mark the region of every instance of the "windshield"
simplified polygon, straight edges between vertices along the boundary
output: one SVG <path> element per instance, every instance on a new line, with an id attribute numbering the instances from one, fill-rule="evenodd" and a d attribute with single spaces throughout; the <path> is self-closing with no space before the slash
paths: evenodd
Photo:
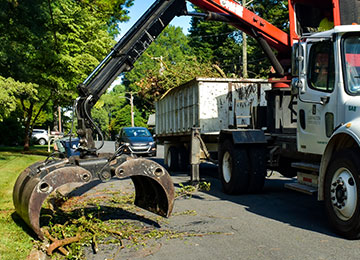
<path id="1" fill-rule="evenodd" d="M 351 95 L 360 95 L 360 36 L 352 34 L 343 39 L 343 50 L 344 72 L 344 77 L 346 89 L 347 93 Z"/>
<path id="2" fill-rule="evenodd" d="M 123 130 L 125 131 L 125 136 L 128 137 L 149 137 L 151 136 L 150 132 L 146 129 L 127 129 Z"/>

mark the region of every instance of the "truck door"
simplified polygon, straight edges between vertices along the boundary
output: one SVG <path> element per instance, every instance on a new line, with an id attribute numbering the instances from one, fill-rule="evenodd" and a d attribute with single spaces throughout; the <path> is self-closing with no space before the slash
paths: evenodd
<path id="1" fill-rule="evenodd" d="M 305 86 L 304 90 L 299 92 L 298 111 L 298 129 L 297 134 L 298 146 L 298 150 L 302 152 L 317 154 L 322 154 L 334 129 L 334 123 L 336 119 L 336 102 L 337 102 L 335 86 L 334 46 L 332 41 L 328 40 L 324 40 L 307 44 L 306 52 L 308 53 L 307 66 L 304 67 L 306 72 L 301 80 Z"/>

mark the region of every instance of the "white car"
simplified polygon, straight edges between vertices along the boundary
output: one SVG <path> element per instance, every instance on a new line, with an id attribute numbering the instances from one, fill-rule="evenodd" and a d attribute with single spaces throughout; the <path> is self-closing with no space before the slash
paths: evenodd
<path id="1" fill-rule="evenodd" d="M 49 140 L 49 136 L 48 135 L 47 130 L 41 129 L 33 129 L 32 136 L 31 136 L 38 144 L 43 145 L 47 144 Z"/>

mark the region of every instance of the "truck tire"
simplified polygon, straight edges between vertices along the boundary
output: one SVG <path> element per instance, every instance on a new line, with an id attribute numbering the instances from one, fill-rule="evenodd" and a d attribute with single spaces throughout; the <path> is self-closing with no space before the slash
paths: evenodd
<path id="1" fill-rule="evenodd" d="M 227 139 L 220 145 L 219 154 L 219 170 L 220 178 L 222 183 L 223 191 L 228 194 L 239 194 L 248 192 L 249 182 L 249 159 L 246 151 L 244 147 L 237 147 L 233 144 L 231 140 Z"/>
<path id="2" fill-rule="evenodd" d="M 326 210 L 330 224 L 339 235 L 349 239 L 356 239 L 360 237 L 360 200 L 359 196 L 360 192 L 360 183 L 359 179 L 360 173 L 360 163 L 359 158 L 360 150 L 358 149 L 349 149 L 343 150 L 336 154 L 329 166 L 325 179 L 324 194 Z"/>
<path id="3" fill-rule="evenodd" d="M 251 164 L 250 178 L 249 187 L 249 193 L 257 193 L 261 192 L 264 186 L 266 174 L 267 173 L 266 160 L 266 150 L 264 146 L 254 146 L 254 145 L 249 147 L 248 151 Z"/>
<path id="4" fill-rule="evenodd" d="M 167 162 L 166 162 L 169 169 L 169 170 L 173 171 L 177 171 L 179 168 L 179 156 L 178 149 L 175 147 L 173 146 L 168 149 L 167 158 Z"/>
<path id="5" fill-rule="evenodd" d="M 189 165 L 189 154 L 187 149 L 183 146 L 178 149 L 179 157 L 178 155 L 179 163 L 179 169 L 182 170 L 187 170 L 187 169 Z"/>

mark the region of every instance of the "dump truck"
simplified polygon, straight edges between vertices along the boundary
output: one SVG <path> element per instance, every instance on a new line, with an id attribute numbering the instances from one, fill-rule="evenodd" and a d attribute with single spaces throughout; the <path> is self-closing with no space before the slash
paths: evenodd
<path id="1" fill-rule="evenodd" d="M 271 89 L 271 83 L 263 79 L 208 78 L 197 77 L 192 80 L 172 89 L 165 94 L 160 100 L 155 103 L 155 130 L 157 142 L 164 144 L 164 159 L 165 163 L 171 171 L 184 170 L 188 168 L 191 160 L 190 155 L 192 138 L 196 138 L 206 145 L 194 155 L 202 161 L 216 161 L 218 152 L 218 142 L 220 131 L 235 126 L 238 128 L 244 128 L 250 126 L 250 120 L 255 118 L 251 116 L 254 108 L 259 107 L 263 108 L 267 106 L 266 91 Z M 195 137 L 193 134 L 194 131 L 200 132 L 200 137 Z M 192 176 L 194 181 L 196 181 L 196 177 Z"/>
<path id="2" fill-rule="evenodd" d="M 360 105 L 360 33 L 359 18 L 360 2 L 356 0 L 288 0 L 289 33 L 281 30 L 233 0 L 189 0 L 205 12 L 199 13 L 187 12 L 185 0 L 157 0 L 114 47 L 104 59 L 78 87 L 79 96 L 74 105 L 76 113 L 80 155 L 62 159 L 50 159 L 34 164 L 21 173 L 14 186 L 13 199 L 16 211 L 40 239 L 44 239 L 39 222 L 41 204 L 55 190 L 68 183 L 83 185 L 96 180 L 107 181 L 114 178 L 132 177 L 136 191 L 135 204 L 163 216 L 169 216 L 173 207 L 174 189 L 171 178 L 165 168 L 152 161 L 123 155 L 121 145 L 113 155 L 100 155 L 92 138 L 95 133 L 102 137 L 101 131 L 91 116 L 91 109 L 119 74 L 130 70 L 136 61 L 174 17 L 180 15 L 189 15 L 228 23 L 255 38 L 272 65 L 274 73 L 266 80 L 271 84 L 271 89 L 266 91 L 267 104 L 252 104 L 248 126 L 239 126 L 236 120 L 225 128 L 221 127 L 217 142 L 218 161 L 223 189 L 228 194 L 260 192 L 263 186 L 267 168 L 273 168 L 285 175 L 297 175 L 298 182 L 288 187 L 297 190 L 312 193 L 315 188 L 319 200 L 324 200 L 328 217 L 332 226 L 337 233 L 349 239 L 360 238 L 360 164 L 360 126 L 358 112 Z M 205 151 L 206 144 L 201 141 L 201 132 L 195 126 L 192 133 L 190 162 L 193 173 L 198 173 L 199 151 Z M 333 27 L 326 31 L 319 30 L 320 24 L 326 18 Z"/>
<path id="3" fill-rule="evenodd" d="M 191 1 L 196 5 L 215 13 L 207 16 L 215 17 L 221 13 L 226 15 L 216 19 L 227 22 L 255 37 L 271 62 L 276 75 L 269 75 L 255 95 L 259 97 L 259 102 L 254 102 L 254 97 L 241 95 L 259 84 L 249 79 L 241 83 L 241 79 L 222 79 L 211 87 L 207 86 L 212 80 L 196 79 L 171 90 L 156 103 L 156 133 L 159 139 L 165 146 L 165 162 L 170 169 L 180 169 L 191 165 L 191 177 L 193 181 L 199 181 L 199 163 L 208 160 L 218 164 L 219 174 L 224 192 L 230 194 L 256 193 L 262 191 L 267 170 L 275 170 L 287 177 L 297 177 L 295 182 L 286 184 L 287 188 L 310 194 L 317 193 L 318 200 L 324 201 L 328 219 L 335 232 L 351 240 L 360 236 L 359 163 L 359 120 L 356 114 L 360 101 L 359 96 L 360 50 L 358 17 L 359 3 L 355 1 L 288 1 L 290 34 L 285 34 L 236 2 L 237 1 Z M 334 26 L 325 32 L 318 26 L 324 18 L 330 19 Z"/>

